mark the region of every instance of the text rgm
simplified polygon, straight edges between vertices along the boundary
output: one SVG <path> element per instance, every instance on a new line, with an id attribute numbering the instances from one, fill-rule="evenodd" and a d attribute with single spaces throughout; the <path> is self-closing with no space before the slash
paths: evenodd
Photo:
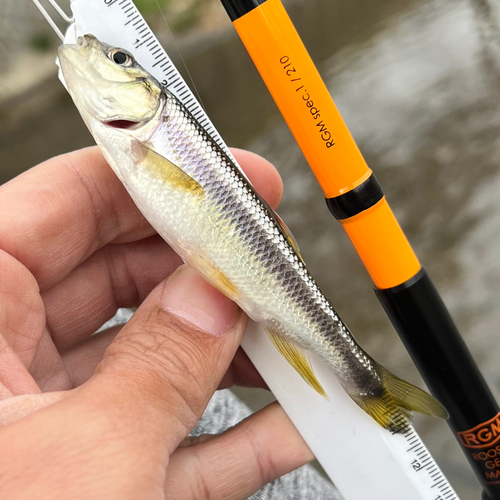
<path id="1" fill-rule="evenodd" d="M 302 100 L 308 109 L 311 116 L 316 122 L 316 127 L 318 127 L 318 132 L 321 139 L 325 144 L 328 149 L 329 149 L 335 145 L 332 135 L 323 119 L 321 119 L 321 110 L 315 105 L 311 95 L 307 90 L 304 85 L 300 83 L 302 79 L 298 74 L 296 69 L 290 61 L 289 56 L 284 56 L 280 58 L 280 62 L 283 66 L 286 76 L 289 77 L 292 83 L 297 82 L 296 92 L 300 93 Z"/>

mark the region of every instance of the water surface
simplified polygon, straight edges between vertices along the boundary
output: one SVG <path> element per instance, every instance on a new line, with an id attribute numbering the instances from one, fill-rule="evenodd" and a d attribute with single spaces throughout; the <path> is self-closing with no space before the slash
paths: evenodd
<path id="1" fill-rule="evenodd" d="M 500 398 L 500 350 L 497 333 L 500 319 L 500 8 L 496 0 L 358 0 L 342 1 L 306 0 L 287 5 L 336 102 L 366 158 L 382 184 L 389 201 L 414 248 L 434 280 L 495 395 Z M 180 42 L 187 64 L 211 118 L 230 144 L 251 149 L 273 161 L 285 180 L 285 196 L 280 212 L 296 236 L 311 271 L 367 351 L 397 373 L 418 384 L 419 376 L 373 293 L 372 284 L 339 224 L 329 215 L 316 182 L 249 59 L 230 27 L 207 35 L 196 35 Z M 27 106 L 25 100 L 0 109 L 0 182 L 48 157 L 92 143 L 69 100 L 52 79 L 41 84 L 39 92 L 31 96 L 30 112 L 20 113 Z M 479 487 L 446 425 L 430 419 L 418 419 L 418 429 L 463 500 L 479 499 Z M 10 116 L 19 121 L 12 127 Z"/>

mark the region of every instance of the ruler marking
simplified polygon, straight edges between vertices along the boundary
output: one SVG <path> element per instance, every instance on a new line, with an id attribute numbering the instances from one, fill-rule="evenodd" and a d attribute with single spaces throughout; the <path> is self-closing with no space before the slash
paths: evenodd
<path id="1" fill-rule="evenodd" d="M 155 67 L 163 61 L 165 60 L 163 59 L 158 60 L 152 67 Z M 163 57 L 165 57 L 164 55 Z"/>
<path id="2" fill-rule="evenodd" d="M 115 22 L 110 13 L 103 23 L 117 22 L 123 26 L 133 25 L 134 30 L 132 35 L 130 31 L 124 31 L 122 36 L 124 41 L 128 40 L 136 49 L 143 48 L 141 54 L 149 55 L 149 67 L 156 68 L 154 76 L 167 85 L 204 129 L 206 134 L 214 140 L 219 147 L 229 155 L 229 150 L 206 114 L 203 108 L 193 95 L 188 85 L 183 79 L 175 66 L 161 46 L 151 30 L 140 14 L 131 0 L 114 0 L 108 6 L 117 3 L 124 15 Z M 401 433 L 405 441 L 395 441 L 394 454 L 403 466 L 408 459 L 415 461 L 413 472 L 426 471 L 425 475 L 421 475 L 422 499 L 430 499 L 431 488 L 435 488 L 442 494 L 446 494 L 446 500 L 454 496 L 454 492 L 447 483 L 446 479 L 423 444 L 413 427 L 408 427 Z M 413 481 L 411 474 L 412 470 L 410 465 L 409 471 L 403 474 L 408 475 L 408 482 Z M 428 477 L 435 480 L 434 484 L 430 487 Z M 130 40 L 132 36 L 141 36 L 133 43 L 134 39 Z M 88 4 L 97 3 L 97 0 L 90 0 Z M 161 75 L 165 75 L 167 83 L 163 81 Z"/>
<path id="3" fill-rule="evenodd" d="M 445 478 L 443 478 L 437 483 L 436 483 L 432 486 L 430 487 L 433 488 L 439 485 L 445 481 Z"/>

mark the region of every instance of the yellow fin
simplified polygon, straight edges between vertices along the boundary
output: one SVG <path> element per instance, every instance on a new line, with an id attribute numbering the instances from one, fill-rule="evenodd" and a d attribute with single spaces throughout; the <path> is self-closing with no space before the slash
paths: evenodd
<path id="1" fill-rule="evenodd" d="M 367 413 L 385 428 L 395 432 L 403 431 L 408 425 L 412 411 L 435 417 L 446 419 L 448 414 L 445 408 L 434 398 L 424 391 L 392 374 L 389 370 L 374 362 L 376 370 L 381 378 L 382 386 L 378 394 L 355 396 L 351 395 L 352 399 Z"/>
<path id="2" fill-rule="evenodd" d="M 415 386 L 401 379 L 379 364 L 376 364 L 377 371 L 381 377 L 384 387 L 400 407 L 409 411 L 413 411 L 430 416 L 446 419 L 448 418 L 448 412 L 436 399 L 426 392 Z"/>
<path id="3" fill-rule="evenodd" d="M 298 243 L 295 237 L 291 231 L 285 223 L 281 218 L 275 211 L 274 214 L 277 221 L 281 227 L 284 233 L 291 245 L 294 250 L 303 262 L 304 262 L 299 249 Z"/>
<path id="4" fill-rule="evenodd" d="M 266 328 L 269 337 L 278 350 L 283 356 L 312 388 L 322 396 L 328 399 L 327 395 L 323 388 L 317 379 L 307 358 L 300 350 L 298 347 L 270 328 Z"/>
<path id="5" fill-rule="evenodd" d="M 354 401 L 381 426 L 393 432 L 400 432 L 406 429 L 410 421 L 411 413 L 405 409 L 400 408 L 385 390 L 382 390 L 380 395 L 374 395 L 357 397 L 353 397 Z"/>
<path id="6" fill-rule="evenodd" d="M 238 290 L 230 280 L 219 270 L 210 263 L 204 258 L 200 256 L 193 256 L 191 264 L 200 272 L 211 285 L 225 295 L 225 296 L 234 301 L 239 297 Z"/>
<path id="7" fill-rule="evenodd" d="M 132 150 L 137 160 L 155 176 L 167 183 L 177 188 L 191 193 L 196 196 L 200 196 L 204 195 L 204 191 L 201 185 L 195 180 L 187 174 L 180 168 L 169 160 L 160 155 L 139 141 L 134 141 L 132 145 Z"/>

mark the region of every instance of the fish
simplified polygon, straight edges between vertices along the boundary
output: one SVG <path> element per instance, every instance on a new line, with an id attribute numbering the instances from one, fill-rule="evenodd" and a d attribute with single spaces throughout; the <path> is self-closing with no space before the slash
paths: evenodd
<path id="1" fill-rule="evenodd" d="M 310 274 L 302 258 L 296 241 L 286 225 L 258 194 L 234 160 L 222 149 L 176 96 L 144 69 L 127 50 L 105 44 L 92 35 L 78 37 L 77 44 L 62 44 L 58 50 L 58 59 L 69 93 L 105 158 L 144 216 L 163 239 L 213 286 L 238 304 L 250 318 L 261 324 L 278 350 L 312 388 L 320 394 L 327 397 L 310 364 L 309 352 L 323 361 L 355 403 L 386 429 L 397 432 L 406 428 L 413 411 L 446 419 L 448 415 L 444 407 L 429 394 L 394 375 L 365 353 Z"/>

